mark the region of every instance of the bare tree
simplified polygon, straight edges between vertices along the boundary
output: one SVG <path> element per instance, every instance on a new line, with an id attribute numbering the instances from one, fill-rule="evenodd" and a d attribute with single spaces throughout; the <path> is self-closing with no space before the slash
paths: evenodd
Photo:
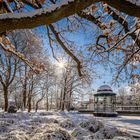
<path id="1" fill-rule="evenodd" d="M 6 53 L 5 52 L 5 51 L 1 49 L 2 55 L 1 53 L 0 66 L 1 64 L 0 71 L 0 81 L 2 85 L 3 89 L 4 101 L 5 106 L 4 104 L 4 111 L 7 111 L 8 107 L 8 91 L 9 87 L 13 81 L 14 80 L 17 68 L 18 59 L 17 61 L 16 57 L 15 59 L 12 54 Z"/>
<path id="2" fill-rule="evenodd" d="M 118 90 L 118 99 L 117 100 L 119 101 L 117 101 L 119 104 L 120 105 L 123 107 L 125 104 L 126 106 L 127 100 L 127 98 L 128 94 L 125 88 L 122 88 Z"/>

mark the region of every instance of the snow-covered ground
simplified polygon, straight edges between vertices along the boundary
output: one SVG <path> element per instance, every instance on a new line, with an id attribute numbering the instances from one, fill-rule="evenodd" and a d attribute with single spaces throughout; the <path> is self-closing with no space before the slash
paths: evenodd
<path id="1" fill-rule="evenodd" d="M 125 121 L 126 119 L 122 117 L 114 118 L 101 118 L 93 117 L 93 115 L 89 115 L 81 114 L 77 112 L 69 112 L 71 113 L 65 112 L 47 112 L 41 111 L 37 113 L 31 112 L 32 113 L 23 112 L 19 112 L 15 114 L 4 113 L 0 112 L 0 140 L 94 140 L 110 139 L 117 140 L 130 140 L 135 139 L 128 133 L 127 129 L 122 129 L 121 125 L 125 125 Z M 139 129 L 137 124 L 137 119 L 134 118 L 136 124 L 133 124 L 133 129 Z M 120 125 L 117 129 L 118 124 Z M 127 120 L 126 123 L 127 125 Z"/>
<path id="2" fill-rule="evenodd" d="M 97 118 L 100 120 L 104 122 L 105 124 L 113 126 L 117 126 L 116 127 L 126 131 L 129 133 L 133 134 L 132 135 L 140 137 L 140 116 L 119 116 L 115 118 Z"/>

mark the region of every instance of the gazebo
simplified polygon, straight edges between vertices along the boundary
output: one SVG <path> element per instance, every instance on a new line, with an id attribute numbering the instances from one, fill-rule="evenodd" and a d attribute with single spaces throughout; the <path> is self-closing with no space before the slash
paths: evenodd
<path id="1" fill-rule="evenodd" d="M 116 107 L 116 93 L 114 93 L 111 87 L 107 85 L 103 85 L 101 86 L 97 89 L 97 93 L 95 94 L 94 95 L 94 114 L 95 116 L 108 117 L 115 117 L 117 116 Z"/>

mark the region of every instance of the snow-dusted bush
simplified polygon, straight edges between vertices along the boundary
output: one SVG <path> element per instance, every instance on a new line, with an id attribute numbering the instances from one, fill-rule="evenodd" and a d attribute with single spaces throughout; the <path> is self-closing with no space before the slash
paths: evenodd
<path id="1" fill-rule="evenodd" d="M 58 120 L 53 118 L 41 117 L 33 117 L 29 123 L 31 124 L 35 124 L 46 123 L 58 123 Z"/>
<path id="2" fill-rule="evenodd" d="M 63 111 L 58 111 L 58 114 L 64 117 L 67 117 L 67 113 Z"/>
<path id="3" fill-rule="evenodd" d="M 4 119 L 0 119 L 0 122 L 3 122 L 9 124 L 9 125 L 12 124 L 16 123 L 18 121 L 15 119 L 11 119 L 13 118 L 9 119 L 11 118 L 2 118 Z"/>
<path id="4" fill-rule="evenodd" d="M 47 125 L 44 126 L 44 127 L 39 130 L 41 131 L 36 131 L 36 134 L 30 139 L 33 140 L 73 140 L 72 136 L 65 130 L 61 128 L 57 125 L 51 124 Z"/>
<path id="5" fill-rule="evenodd" d="M 116 127 L 112 127 L 106 126 L 102 128 L 98 131 L 103 134 L 105 138 L 110 139 L 111 139 L 115 136 L 119 135 L 119 132 L 117 128 Z"/>
<path id="6" fill-rule="evenodd" d="M 0 125 L 0 134 L 5 133 L 7 133 L 9 131 L 8 127 L 4 125 Z"/>
<path id="7" fill-rule="evenodd" d="M 54 118 L 49 118 L 47 122 L 48 123 L 59 123 L 59 120 L 58 120 Z"/>
<path id="8" fill-rule="evenodd" d="M 105 126 L 103 122 L 101 122 L 96 119 L 88 117 L 85 117 L 83 122 L 79 123 L 80 120 L 76 118 L 79 118 L 78 113 L 59 112 L 39 112 L 35 113 L 33 112 L 29 113 L 25 112 L 18 112 L 15 114 L 6 113 L 0 114 L 0 140 L 74 140 L 72 139 L 79 140 L 103 140 L 107 139 L 118 140 L 128 140 L 133 139 L 129 134 L 128 136 L 127 131 L 124 131 L 120 129 L 117 129 L 114 127 Z"/>
<path id="9" fill-rule="evenodd" d="M 71 128 L 75 127 L 75 125 L 73 121 L 69 119 L 65 119 L 65 120 L 60 121 L 59 125 L 64 128 Z"/>
<path id="10" fill-rule="evenodd" d="M 99 129 L 103 127 L 103 124 L 99 121 L 98 121 L 95 119 L 90 119 L 92 120 L 87 120 L 80 123 L 79 125 L 83 128 L 88 129 L 90 131 L 94 133 L 98 131 Z"/>
<path id="11" fill-rule="evenodd" d="M 8 112 L 9 113 L 16 113 L 17 111 L 17 110 L 16 106 L 11 105 L 10 107 L 9 105 Z"/>
<path id="12" fill-rule="evenodd" d="M 96 140 L 94 138 L 94 134 L 87 136 L 83 136 L 82 140 Z"/>
<path id="13" fill-rule="evenodd" d="M 32 122 L 37 123 L 35 122 L 39 123 L 43 123 L 48 122 L 48 118 L 44 117 L 33 117 L 31 121 Z"/>
<path id="14" fill-rule="evenodd" d="M 22 124 L 18 126 L 18 130 L 19 129 L 27 133 L 27 134 L 31 134 L 34 133 L 34 132 L 37 128 L 38 127 L 42 126 L 40 125 L 35 126 L 37 125 L 30 125 Z"/>
<path id="15" fill-rule="evenodd" d="M 30 117 L 28 113 L 18 112 L 16 113 L 17 117 L 15 117 L 19 120 L 29 120 L 30 118 Z"/>
<path id="16" fill-rule="evenodd" d="M 116 136 L 112 139 L 115 140 L 132 140 L 132 138 L 131 137 L 123 136 Z"/>
<path id="17" fill-rule="evenodd" d="M 3 113 L 0 117 L 0 119 L 2 119 L 7 118 L 8 120 L 8 118 L 11 119 L 23 120 L 27 119 L 26 120 L 30 118 L 28 117 L 30 117 L 28 113 L 17 112 L 16 114 L 7 113 Z"/>
<path id="18" fill-rule="evenodd" d="M 1 136 L 0 140 L 29 140 L 29 138 L 26 133 L 25 135 L 25 132 L 16 130 L 14 131 L 12 131 L 6 134 Z"/>
<path id="19" fill-rule="evenodd" d="M 129 134 L 122 132 L 118 129 L 115 127 L 104 126 L 104 127 L 99 130 L 99 131 L 95 133 L 94 139 L 112 139 L 116 136 L 130 136 L 128 137 L 132 138 Z"/>
<path id="20" fill-rule="evenodd" d="M 4 125 L 5 126 L 10 126 L 10 123 L 6 122 L 8 121 L 0 120 L 0 126 Z"/>
<path id="21" fill-rule="evenodd" d="M 17 118 L 17 114 L 5 113 L 3 113 L 0 117 L 1 118 L 9 118 L 13 119 Z"/>
<path id="22" fill-rule="evenodd" d="M 5 121 L 0 121 L 0 134 L 7 133 L 9 132 L 9 127 L 11 124 Z"/>
<path id="23" fill-rule="evenodd" d="M 42 116 L 54 115 L 58 115 L 58 113 L 56 112 L 49 111 L 45 112 L 39 112 L 39 115 Z"/>
<path id="24" fill-rule="evenodd" d="M 78 127 L 74 129 L 71 134 L 72 136 L 79 140 L 83 139 L 85 137 L 91 135 L 89 134 L 91 133 L 86 130 L 80 127 Z"/>

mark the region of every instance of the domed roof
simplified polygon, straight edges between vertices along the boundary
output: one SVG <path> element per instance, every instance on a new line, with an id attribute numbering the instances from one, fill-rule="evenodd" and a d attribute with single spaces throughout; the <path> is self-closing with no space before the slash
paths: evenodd
<path id="1" fill-rule="evenodd" d="M 112 88 L 110 86 L 106 85 L 104 85 L 100 86 L 97 90 L 97 92 L 100 92 L 103 91 L 101 92 L 105 91 L 109 91 L 113 92 Z"/>
<path id="2" fill-rule="evenodd" d="M 117 94 L 113 93 L 113 91 L 111 87 L 107 85 L 103 85 L 101 86 L 97 89 L 97 93 L 93 95 L 96 96 L 112 96 Z"/>

